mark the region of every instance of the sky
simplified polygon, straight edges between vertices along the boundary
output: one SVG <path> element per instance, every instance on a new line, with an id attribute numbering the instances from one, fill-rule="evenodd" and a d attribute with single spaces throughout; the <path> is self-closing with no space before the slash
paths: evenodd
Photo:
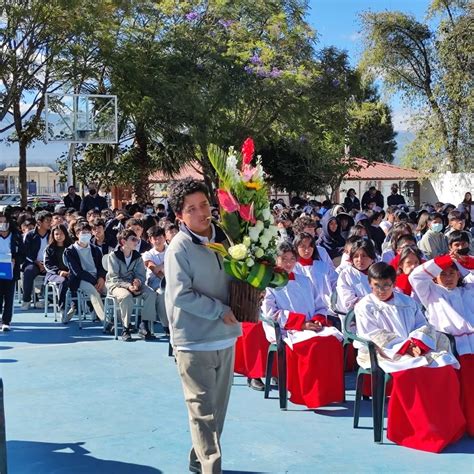
<path id="1" fill-rule="evenodd" d="M 373 11 L 396 10 L 411 14 L 419 20 L 423 20 L 431 0 L 308 0 L 310 11 L 307 19 L 311 26 L 316 30 L 318 37 L 317 49 L 333 45 L 348 52 L 351 64 L 355 67 L 359 61 L 362 50 L 362 39 L 360 31 L 359 13 L 369 10 Z M 399 158 L 405 143 L 412 138 L 406 118 L 409 116 L 409 111 L 398 96 L 390 97 L 382 95 L 392 108 L 392 116 L 395 129 L 398 133 L 397 141 L 399 146 L 395 163 L 399 162 Z M 28 163 L 54 163 L 61 153 L 66 151 L 66 145 L 60 144 L 46 144 L 38 142 L 28 150 Z M 10 146 L 0 142 L 0 164 L 5 163 L 17 166 L 18 154 L 16 143 Z"/>

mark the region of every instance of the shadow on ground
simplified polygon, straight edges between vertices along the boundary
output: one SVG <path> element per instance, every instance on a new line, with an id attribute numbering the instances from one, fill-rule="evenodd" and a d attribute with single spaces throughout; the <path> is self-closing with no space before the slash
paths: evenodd
<path id="1" fill-rule="evenodd" d="M 82 446 L 86 443 L 52 443 L 14 440 L 7 442 L 9 472 L 17 474 L 73 474 L 86 473 L 117 474 L 162 474 L 161 470 L 149 466 L 112 460 L 98 459 L 90 455 L 89 451 Z M 25 466 L 25 455 L 28 459 L 28 466 L 20 468 L 16 466 Z"/>

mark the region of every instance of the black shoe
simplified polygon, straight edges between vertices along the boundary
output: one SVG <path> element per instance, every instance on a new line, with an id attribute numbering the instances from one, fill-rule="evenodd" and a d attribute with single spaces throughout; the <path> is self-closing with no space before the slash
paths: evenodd
<path id="1" fill-rule="evenodd" d="M 152 334 L 149 330 L 140 328 L 138 332 L 139 337 L 145 340 L 155 340 L 156 338 L 156 336 Z"/>
<path id="2" fill-rule="evenodd" d="M 132 339 L 131 335 L 129 331 L 123 331 L 122 334 L 122 340 L 125 342 L 131 342 L 132 340 Z"/>
<path id="3" fill-rule="evenodd" d="M 261 379 L 257 378 L 248 378 L 247 381 L 248 386 L 252 389 L 258 391 L 264 391 L 265 387 L 265 386 Z"/>
<path id="4" fill-rule="evenodd" d="M 202 471 L 200 462 L 196 460 L 197 461 L 190 461 L 189 464 L 189 471 L 191 472 L 200 474 Z"/>
<path id="5" fill-rule="evenodd" d="M 164 334 L 167 336 L 170 336 L 170 332 L 169 327 L 163 327 Z"/>
<path id="6" fill-rule="evenodd" d="M 271 377 L 271 385 L 278 387 L 278 378 L 276 377 Z"/>
<path id="7" fill-rule="evenodd" d="M 114 332 L 114 323 L 110 322 L 107 322 L 103 330 L 103 333 L 108 334 L 113 334 Z"/>

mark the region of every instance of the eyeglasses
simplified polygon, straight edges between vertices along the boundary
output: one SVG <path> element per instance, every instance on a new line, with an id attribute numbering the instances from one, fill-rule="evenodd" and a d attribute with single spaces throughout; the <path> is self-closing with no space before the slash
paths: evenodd
<path id="1" fill-rule="evenodd" d="M 139 242 L 140 239 L 137 237 L 132 236 L 132 238 L 131 236 L 128 240 L 134 243 Z"/>
<path id="2" fill-rule="evenodd" d="M 372 287 L 377 290 L 381 291 L 385 291 L 393 287 L 393 283 L 389 283 L 391 284 L 378 285 L 380 284 L 373 284 Z"/>

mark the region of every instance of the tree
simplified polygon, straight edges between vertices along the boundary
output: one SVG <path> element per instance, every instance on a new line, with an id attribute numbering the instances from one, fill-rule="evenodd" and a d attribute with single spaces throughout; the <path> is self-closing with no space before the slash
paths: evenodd
<path id="1" fill-rule="evenodd" d="M 472 168 L 472 142 L 469 135 L 472 131 L 474 97 L 472 64 L 470 58 L 474 28 L 472 20 L 472 6 L 466 0 L 434 0 L 428 13 L 439 21 L 436 30 L 432 30 L 428 24 L 416 21 L 413 17 L 399 12 L 365 13 L 361 17 L 366 44 L 361 67 L 370 74 L 380 74 L 389 90 L 401 92 L 411 106 L 418 106 L 419 111 L 415 117 L 418 132 L 416 139 L 409 149 L 408 161 L 416 167 L 429 170 L 432 163 L 437 163 L 437 170 L 456 172 Z"/>

